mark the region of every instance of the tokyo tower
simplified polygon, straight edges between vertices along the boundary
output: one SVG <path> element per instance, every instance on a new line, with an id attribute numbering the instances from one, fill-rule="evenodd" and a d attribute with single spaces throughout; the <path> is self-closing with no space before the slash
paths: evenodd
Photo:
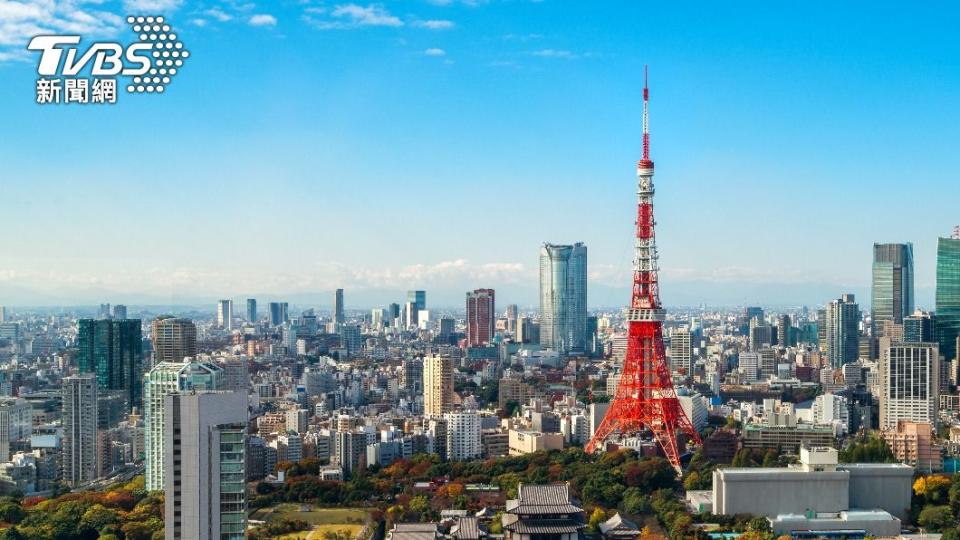
<path id="1" fill-rule="evenodd" d="M 601 449 L 609 436 L 617 432 L 622 436 L 649 430 L 674 468 L 680 473 L 680 451 L 677 440 L 678 433 L 684 433 L 699 445 L 700 437 L 681 407 L 672 383 L 670 371 L 666 361 L 662 332 L 665 313 L 659 300 L 657 256 L 655 241 L 653 206 L 654 186 L 654 164 L 649 155 L 648 92 L 645 67 L 643 120 L 642 159 L 637 163 L 638 195 L 632 299 L 627 315 L 628 333 L 627 348 L 619 385 L 605 417 L 586 447 L 587 453 Z"/>

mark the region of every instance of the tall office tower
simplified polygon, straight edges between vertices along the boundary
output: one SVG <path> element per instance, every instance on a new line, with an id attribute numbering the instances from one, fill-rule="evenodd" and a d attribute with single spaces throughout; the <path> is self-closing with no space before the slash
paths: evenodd
<path id="1" fill-rule="evenodd" d="M 257 322 L 258 318 L 257 307 L 257 303 L 256 299 L 252 298 L 248 298 L 246 301 L 246 317 L 248 322 L 253 323 Z"/>
<path id="2" fill-rule="evenodd" d="M 597 316 L 588 316 L 586 320 L 587 324 L 586 333 L 586 347 L 585 352 L 590 356 L 595 356 L 600 348 L 598 332 L 598 326 L 599 322 Z"/>
<path id="3" fill-rule="evenodd" d="M 606 415 L 586 447 L 587 452 L 597 451 L 615 431 L 625 436 L 645 430 L 650 431 L 676 472 L 681 472 L 679 436 L 685 433 L 694 443 L 702 444 L 700 437 L 683 408 L 674 389 L 664 352 L 663 333 L 664 310 L 660 301 L 653 204 L 654 188 L 654 165 L 649 152 L 648 107 L 649 92 L 645 81 L 644 91 L 643 136 L 643 158 L 637 163 L 637 209 L 636 230 L 632 240 L 635 249 L 633 285 L 630 309 L 626 313 L 628 341 L 620 383 Z"/>
<path id="4" fill-rule="evenodd" d="M 108 303 L 102 303 L 99 307 L 98 315 L 98 319 L 107 319 L 111 318 L 112 314 L 111 309 L 111 305 Z"/>
<path id="5" fill-rule="evenodd" d="M 529 317 L 519 317 L 517 324 L 517 334 L 516 338 L 519 343 L 540 343 L 540 324 L 531 320 Z"/>
<path id="6" fill-rule="evenodd" d="M 955 229 L 952 238 L 939 238 L 937 256 L 937 278 L 935 299 L 936 307 L 936 338 L 939 344 L 940 353 L 949 361 L 957 358 L 957 340 L 960 335 L 960 225 Z"/>
<path id="7" fill-rule="evenodd" d="M 491 289 L 479 289 L 466 293 L 466 315 L 467 345 L 473 347 L 484 345 L 493 342 L 495 331 L 495 291 Z"/>
<path id="8" fill-rule="evenodd" d="M 758 319 L 751 319 L 749 331 L 749 346 L 750 350 L 756 352 L 762 348 L 771 346 L 773 343 L 773 328 L 762 321 Z"/>
<path id="9" fill-rule="evenodd" d="M 420 358 L 403 358 L 402 363 L 401 385 L 404 389 L 413 396 L 420 395 L 423 393 L 424 374 L 424 361 Z"/>
<path id="10" fill-rule="evenodd" d="M 9 316 L 8 313 L 8 308 L 5 306 L 0 306 L 0 323 L 6 322 Z"/>
<path id="11" fill-rule="evenodd" d="M 761 356 L 759 352 L 742 352 L 739 354 L 738 365 L 738 369 L 743 376 L 745 381 L 749 383 L 758 381 L 760 376 L 761 360 Z"/>
<path id="12" fill-rule="evenodd" d="M 359 354 L 362 346 L 362 338 L 360 326 L 353 324 L 345 324 L 339 327 L 339 335 L 341 342 L 341 347 L 345 348 L 349 355 Z"/>
<path id="13" fill-rule="evenodd" d="M 391 303 L 388 308 L 388 314 L 387 325 L 392 327 L 397 324 L 397 319 L 401 318 L 401 306 L 396 303 Z"/>
<path id="14" fill-rule="evenodd" d="M 424 416 L 440 416 L 452 410 L 454 389 L 453 382 L 453 363 L 451 358 L 438 355 L 432 355 L 424 358 L 423 365 Z"/>
<path id="15" fill-rule="evenodd" d="M 8 397 L 1 397 L 0 402 L 0 463 L 9 461 L 12 454 L 11 449 L 17 442 L 29 439 L 32 434 L 32 410 L 30 404 L 24 399 Z"/>
<path id="16" fill-rule="evenodd" d="M 447 422 L 446 439 L 446 449 L 447 459 L 453 461 L 463 461 L 478 458 L 482 455 L 481 434 L 481 421 L 479 413 L 472 412 L 445 413 L 444 418 Z"/>
<path id="17" fill-rule="evenodd" d="M 146 490 L 151 491 L 164 489 L 164 457 L 165 453 L 164 432 L 165 419 L 164 398 L 171 393 L 195 390 L 221 390 L 223 386 L 223 375 L 220 367 L 212 363 L 190 359 L 180 362 L 164 362 L 156 365 L 144 378 L 143 390 L 144 394 L 144 437 Z"/>
<path id="18" fill-rule="evenodd" d="M 164 457 L 166 470 L 170 471 L 163 484 L 165 507 L 165 540 L 242 540 L 245 536 L 246 520 L 245 448 L 246 426 L 248 420 L 246 394 L 236 392 L 192 392 L 168 394 L 164 399 L 165 417 L 170 420 L 163 427 L 162 436 L 169 451 Z"/>
<path id="19" fill-rule="evenodd" d="M 141 408 L 143 347 L 141 319 L 107 320 L 79 319 L 78 324 L 78 350 L 77 361 L 79 373 L 96 373 L 98 391 L 125 390 L 128 408 Z"/>
<path id="20" fill-rule="evenodd" d="M 380 308 L 372 308 L 371 311 L 371 326 L 375 329 L 381 329 L 390 324 L 385 324 L 388 316 L 386 309 Z"/>
<path id="21" fill-rule="evenodd" d="M 670 337 L 670 341 L 669 354 L 672 366 L 672 370 L 688 375 L 690 374 L 692 354 L 691 341 L 691 335 L 689 327 L 684 326 L 674 330 Z"/>
<path id="22" fill-rule="evenodd" d="M 507 329 L 510 333 L 515 335 L 517 328 L 517 321 L 519 313 L 518 306 L 515 304 L 509 304 L 506 308 Z"/>
<path id="23" fill-rule="evenodd" d="M 114 319 L 127 319 L 127 305 L 118 304 L 113 307 L 112 313 Z"/>
<path id="24" fill-rule="evenodd" d="M 777 344 L 783 347 L 789 347 L 796 346 L 797 343 L 796 334 L 791 322 L 791 317 L 787 314 L 780 314 L 777 318 Z"/>
<path id="25" fill-rule="evenodd" d="M 448 317 L 443 317 L 439 320 L 437 341 L 442 344 L 455 344 L 455 319 Z"/>
<path id="26" fill-rule="evenodd" d="M 404 316 L 406 328 L 417 328 L 419 324 L 418 316 L 420 311 L 426 310 L 426 292 L 421 290 L 410 290 L 407 294 L 407 301 L 404 306 Z"/>
<path id="27" fill-rule="evenodd" d="M 902 324 L 904 318 L 914 311 L 914 286 L 913 251 L 911 243 L 901 244 L 874 244 L 873 248 L 872 287 L 871 318 L 873 327 L 877 328 L 877 321 L 891 321 L 897 324 Z"/>
<path id="28" fill-rule="evenodd" d="M 269 304 L 270 316 L 270 324 L 273 326 L 278 326 L 288 321 L 289 319 L 288 311 L 289 305 L 287 302 L 272 302 Z"/>
<path id="29" fill-rule="evenodd" d="M 932 343 L 936 342 L 935 326 L 936 315 L 929 312 L 925 312 L 918 309 L 911 315 L 904 318 L 903 325 L 903 341 L 909 343 Z"/>
<path id="30" fill-rule="evenodd" d="M 219 300 L 217 306 L 217 325 L 231 332 L 233 328 L 233 307 L 232 300 Z"/>
<path id="31" fill-rule="evenodd" d="M 761 307 L 749 306 L 744 308 L 742 313 L 739 318 L 738 323 L 741 334 L 746 335 L 749 331 L 751 322 L 755 319 L 761 324 L 764 322 L 764 312 Z"/>
<path id="32" fill-rule="evenodd" d="M 344 299 L 343 295 L 344 291 L 343 289 L 336 289 L 334 296 L 333 307 L 333 321 L 336 323 L 341 323 L 345 322 L 344 309 Z"/>
<path id="33" fill-rule="evenodd" d="M 98 402 L 96 376 L 88 373 L 63 378 L 62 411 L 63 436 L 62 445 L 62 462 L 63 480 L 66 485 L 73 488 L 97 479 L 98 447 L 97 443 L 98 417 Z"/>
<path id="34" fill-rule="evenodd" d="M 859 352 L 859 324 L 861 316 L 858 305 L 853 294 L 844 294 L 841 298 L 831 301 L 828 305 L 826 311 L 826 350 L 827 358 L 831 366 L 835 368 L 847 363 L 857 361 Z"/>
<path id="35" fill-rule="evenodd" d="M 543 347 L 554 350 L 563 355 L 573 351 L 584 351 L 585 345 L 587 306 L 587 247 L 580 242 L 573 245 L 544 244 L 540 251 L 540 307 L 541 311 L 540 332 L 540 343 Z"/>
<path id="36" fill-rule="evenodd" d="M 827 349 L 827 308 L 817 309 L 817 339 L 819 350 L 825 353 Z"/>
<path id="37" fill-rule="evenodd" d="M 894 343 L 884 339 L 880 368 L 881 373 L 880 424 L 881 429 L 895 429 L 899 420 L 936 424 L 939 395 L 940 362 L 936 344 L 916 344 Z"/>
<path id="38" fill-rule="evenodd" d="M 190 319 L 178 318 L 168 315 L 162 315 L 153 321 L 151 325 L 151 334 L 154 353 L 154 364 L 165 362 L 174 362 L 181 363 L 187 357 L 195 357 L 197 353 L 197 332 L 195 324 Z"/>

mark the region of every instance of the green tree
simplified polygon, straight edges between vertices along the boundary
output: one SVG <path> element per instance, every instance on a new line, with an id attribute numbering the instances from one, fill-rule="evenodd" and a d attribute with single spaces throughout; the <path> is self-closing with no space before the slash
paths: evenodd
<path id="1" fill-rule="evenodd" d="M 606 520 L 606 515 L 603 509 L 599 507 L 596 507 L 590 516 L 588 523 L 588 527 L 590 531 L 595 532 L 599 532 L 599 525 Z"/>
<path id="2" fill-rule="evenodd" d="M 25 516 L 25 512 L 19 504 L 12 502 L 5 502 L 0 505 L 0 521 L 7 522 L 7 523 L 16 524 L 21 522 Z"/>
<path id="3" fill-rule="evenodd" d="M 700 483 L 700 475 L 695 471 L 689 473 L 684 481 L 684 488 L 689 491 L 699 489 Z"/>
<path id="4" fill-rule="evenodd" d="M 918 520 L 918 524 L 935 532 L 948 529 L 955 524 L 953 516 L 949 506 L 943 505 L 939 506 L 926 506 L 920 513 Z"/>
<path id="5" fill-rule="evenodd" d="M 762 466 L 765 467 L 775 467 L 779 465 L 777 454 L 774 450 L 771 449 L 766 452 L 763 459 Z"/>

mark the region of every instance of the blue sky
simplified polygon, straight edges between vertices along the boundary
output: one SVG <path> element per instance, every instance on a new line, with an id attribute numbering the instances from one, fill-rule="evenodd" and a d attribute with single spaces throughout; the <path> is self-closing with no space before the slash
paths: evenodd
<path id="1" fill-rule="evenodd" d="M 650 64 L 652 153 L 657 165 L 657 211 L 664 303 L 821 303 L 846 291 L 867 291 L 872 242 L 914 242 L 919 303 L 931 305 L 936 238 L 959 222 L 960 42 L 958 9 L 953 4 L 848 2 L 838 5 L 776 2 L 690 3 L 531 1 L 279 2 L 135 0 L 0 2 L 0 191 L 4 236 L 0 258 L 0 304 L 192 301 L 233 295 L 306 296 L 344 287 L 365 306 L 394 301 L 395 291 L 426 287 L 438 304 L 459 304 L 463 290 L 490 286 L 502 291 L 499 302 L 535 303 L 538 247 L 543 241 L 588 243 L 592 306 L 625 304 L 630 268 L 635 162 L 639 155 L 643 64 Z M 85 39 L 136 39 L 121 23 L 127 13 L 165 13 L 192 56 L 163 96 L 121 95 L 117 106 L 42 106 L 34 104 L 37 57 L 23 50 L 33 34 L 81 32 Z"/>

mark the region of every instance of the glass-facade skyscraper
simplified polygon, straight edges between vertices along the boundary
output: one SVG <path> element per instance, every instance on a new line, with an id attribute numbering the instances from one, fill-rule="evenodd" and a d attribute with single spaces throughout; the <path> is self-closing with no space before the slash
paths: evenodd
<path id="1" fill-rule="evenodd" d="M 98 389 L 102 391 L 109 390 L 124 390 L 128 408 L 141 408 L 143 348 L 141 325 L 141 319 L 112 320 L 108 319 L 79 319 L 78 324 L 78 353 L 77 362 L 80 373 L 92 373 L 96 375 Z"/>
<path id="2" fill-rule="evenodd" d="M 586 348 L 587 308 L 587 247 L 580 242 L 573 245 L 544 244 L 540 251 L 540 307 L 541 311 L 540 340 L 541 346 L 565 354 L 574 351 L 584 352 Z"/>
<path id="3" fill-rule="evenodd" d="M 960 333 L 960 235 L 955 234 L 953 238 L 939 238 L 937 254 L 937 278 L 935 298 L 936 307 L 935 316 L 936 335 L 940 352 L 947 361 L 951 360 L 957 357 L 957 338 Z"/>
<path id="4" fill-rule="evenodd" d="M 911 243 L 892 243 L 888 244 L 874 244 L 873 248 L 871 320 L 876 329 L 878 321 L 884 320 L 902 324 L 904 318 L 912 314 L 914 309 L 914 283 L 913 248 Z"/>
<path id="5" fill-rule="evenodd" d="M 839 299 L 831 301 L 827 306 L 825 315 L 826 319 L 826 353 L 831 366 L 835 368 L 841 367 L 845 364 L 857 361 L 859 354 L 859 324 L 861 316 L 860 310 L 853 294 L 845 294 Z"/>

